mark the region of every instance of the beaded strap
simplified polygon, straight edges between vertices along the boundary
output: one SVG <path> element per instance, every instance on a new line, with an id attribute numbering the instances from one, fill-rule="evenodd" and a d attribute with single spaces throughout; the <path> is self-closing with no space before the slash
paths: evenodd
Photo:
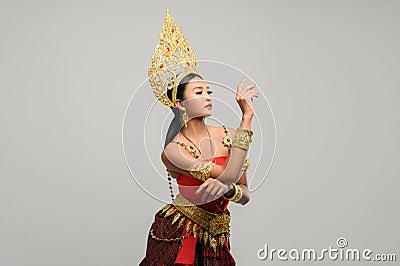
<path id="1" fill-rule="evenodd" d="M 228 148 L 228 152 L 232 151 L 231 150 L 232 142 L 232 138 L 231 138 L 227 129 L 225 126 L 224 124 L 223 127 L 225 132 L 225 136 L 222 141 L 223 145 Z"/>

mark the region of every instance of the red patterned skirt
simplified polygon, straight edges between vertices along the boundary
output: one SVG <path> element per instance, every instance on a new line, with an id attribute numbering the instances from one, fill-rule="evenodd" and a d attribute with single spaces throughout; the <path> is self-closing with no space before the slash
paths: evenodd
<path id="1" fill-rule="evenodd" d="M 207 231 L 200 229 L 200 227 L 181 213 L 171 205 L 167 205 L 156 213 L 154 221 L 152 225 L 148 236 L 146 253 L 145 257 L 138 265 L 210 265 L 229 266 L 237 264 L 230 252 L 229 236 L 222 235 L 215 237 L 209 235 Z"/>

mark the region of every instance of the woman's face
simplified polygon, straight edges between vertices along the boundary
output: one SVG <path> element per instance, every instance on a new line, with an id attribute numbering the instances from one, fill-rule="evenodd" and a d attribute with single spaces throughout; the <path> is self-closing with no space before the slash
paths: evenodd
<path id="1" fill-rule="evenodd" d="M 212 113 L 212 98 L 211 96 L 212 92 L 208 86 L 205 81 L 198 77 L 194 77 L 193 79 L 189 81 L 186 86 L 184 92 L 184 100 L 179 103 L 185 107 L 188 115 L 189 119 L 197 117 L 201 117 L 210 116 Z"/>

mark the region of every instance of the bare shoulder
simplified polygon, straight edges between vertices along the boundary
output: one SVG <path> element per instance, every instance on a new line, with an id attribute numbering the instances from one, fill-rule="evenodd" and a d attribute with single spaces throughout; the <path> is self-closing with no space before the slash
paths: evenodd
<path id="1" fill-rule="evenodd" d="M 171 162 L 174 155 L 177 153 L 178 147 L 175 143 L 170 142 L 164 149 L 161 154 L 161 158 L 163 163 L 169 168 L 174 165 Z"/>
<path id="2" fill-rule="evenodd" d="M 187 175 L 190 173 L 186 170 L 193 162 L 193 160 L 188 158 L 182 154 L 178 145 L 174 143 L 170 142 L 161 153 L 161 159 L 167 169 L 170 173 L 172 177 L 177 177 L 181 174 L 185 174 Z"/>
<path id="3" fill-rule="evenodd" d="M 221 127 L 222 129 L 222 126 L 216 126 L 210 125 L 206 125 L 210 132 L 210 133 L 213 132 L 215 133 L 216 132 L 220 130 Z"/>
<path id="4" fill-rule="evenodd" d="M 231 139 L 232 138 L 234 137 L 236 133 L 236 129 L 230 128 L 231 127 L 226 127 L 227 130 L 229 135 L 230 135 Z"/>
<path id="5" fill-rule="evenodd" d="M 224 127 L 224 125 L 218 126 L 213 126 L 207 125 L 208 129 L 209 127 L 210 133 L 211 135 L 219 138 L 222 137 L 222 138 L 225 137 L 225 128 L 228 130 L 228 134 L 232 136 L 232 131 L 233 133 L 237 130 L 235 130 L 226 126 Z"/>
<path id="6" fill-rule="evenodd" d="M 172 163 L 170 158 L 174 151 L 173 152 L 173 147 L 174 147 L 172 142 L 170 142 L 164 149 L 161 154 L 161 159 L 165 166 L 172 176 L 176 176 L 178 174 L 175 165 Z"/>

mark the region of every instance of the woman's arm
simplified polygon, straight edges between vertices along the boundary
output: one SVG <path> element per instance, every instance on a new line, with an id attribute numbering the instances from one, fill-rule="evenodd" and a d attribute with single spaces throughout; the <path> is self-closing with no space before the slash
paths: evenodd
<path id="1" fill-rule="evenodd" d="M 221 182 L 228 183 L 232 184 L 238 182 L 239 178 L 243 174 L 242 167 L 248 151 L 232 145 L 230 154 L 226 160 L 225 163 L 221 165 L 215 164 L 212 165 L 209 176 L 213 178 L 218 178 Z M 166 146 L 164 150 L 161 154 L 161 159 L 169 171 L 181 173 L 190 176 L 194 176 L 190 171 L 191 168 L 196 165 L 202 165 L 204 162 L 201 161 L 201 159 L 188 158 L 182 154 L 182 151 L 179 146 L 174 143 L 171 143 Z M 246 122 L 249 119 L 244 118 L 242 121 Z"/>
<path id="2" fill-rule="evenodd" d="M 247 175 L 246 171 L 244 171 L 239 180 L 236 184 L 237 184 L 241 187 L 243 194 L 242 198 L 237 202 L 243 205 L 247 204 L 248 203 L 250 199 L 250 195 L 247 184 Z M 224 196 L 228 198 L 231 198 L 235 192 L 233 187 L 231 190 L 226 193 L 225 194 Z"/>
<path id="3" fill-rule="evenodd" d="M 210 170 L 210 177 L 215 178 L 225 183 L 237 183 L 243 173 L 242 166 L 247 154 L 247 150 L 232 145 L 230 154 L 223 165 L 213 164 Z M 182 154 L 182 151 L 179 146 L 173 143 L 169 143 L 162 153 L 161 158 L 166 167 L 171 171 L 181 173 L 186 175 L 193 176 L 190 170 L 193 166 L 205 164 L 200 159 L 188 158 Z M 241 122 L 241 126 L 250 129 L 251 125 L 252 116 L 244 116 Z M 230 133 L 237 131 L 229 129 Z M 234 134 L 230 135 L 234 138 Z"/>
<path id="4" fill-rule="evenodd" d="M 190 159 L 183 155 L 178 145 L 171 143 L 173 144 L 168 144 L 164 150 L 161 155 L 161 159 L 164 164 L 169 171 L 184 174 L 189 176 L 193 176 L 189 169 L 193 166 L 202 162 L 200 159 Z M 225 169 L 225 165 L 218 165 L 216 164 L 212 166 L 210 177 L 215 178 L 219 176 Z"/>
<path id="5" fill-rule="evenodd" d="M 220 196 L 224 195 L 228 198 L 232 197 L 235 191 L 234 189 L 230 189 L 232 183 L 223 182 L 218 178 L 217 180 L 213 175 L 221 176 L 218 171 L 227 173 L 226 168 L 228 164 L 228 158 L 223 165 L 218 165 L 216 164 L 212 167 L 210 177 L 197 189 L 196 194 L 202 193 L 202 202 L 200 203 L 205 203 L 220 197 Z M 191 173 L 182 169 L 171 163 L 171 158 L 168 158 L 168 154 L 170 157 L 171 155 L 179 157 L 178 155 L 184 157 L 183 160 L 178 162 L 183 163 L 187 163 L 193 166 L 193 159 L 189 159 L 182 154 L 178 146 L 172 144 L 166 147 L 169 149 L 164 150 L 161 156 L 162 160 L 167 167 L 170 172 L 182 173 L 186 175 L 191 175 Z M 241 187 L 243 195 L 241 199 L 237 202 L 243 205 L 247 203 L 250 199 L 250 197 L 247 185 L 247 175 L 245 170 L 240 169 L 240 178 L 236 183 Z M 236 131 L 231 128 L 227 128 L 230 136 L 234 135 Z M 177 147 L 174 149 L 171 147 Z"/>
<path id="6" fill-rule="evenodd" d="M 235 143 L 235 138 L 241 132 L 237 132 L 233 138 L 233 142 L 231 147 L 231 151 L 226 162 L 222 165 L 202 162 L 201 159 L 190 159 L 183 155 L 178 145 L 174 145 L 168 144 L 161 155 L 162 160 L 169 170 L 193 176 L 197 173 L 200 173 L 207 177 L 218 178 L 221 182 L 228 183 L 237 183 L 242 174 L 242 166 L 247 154 L 247 148 L 237 146 Z M 250 85 L 242 89 L 245 79 L 243 79 L 238 86 L 238 90 L 236 95 L 236 99 L 243 113 L 241 122 L 239 128 L 244 128 L 251 131 L 251 125 L 254 112 L 252 97 L 258 97 L 258 92 L 254 91 L 255 84 Z M 198 170 L 193 172 L 193 168 Z"/>

